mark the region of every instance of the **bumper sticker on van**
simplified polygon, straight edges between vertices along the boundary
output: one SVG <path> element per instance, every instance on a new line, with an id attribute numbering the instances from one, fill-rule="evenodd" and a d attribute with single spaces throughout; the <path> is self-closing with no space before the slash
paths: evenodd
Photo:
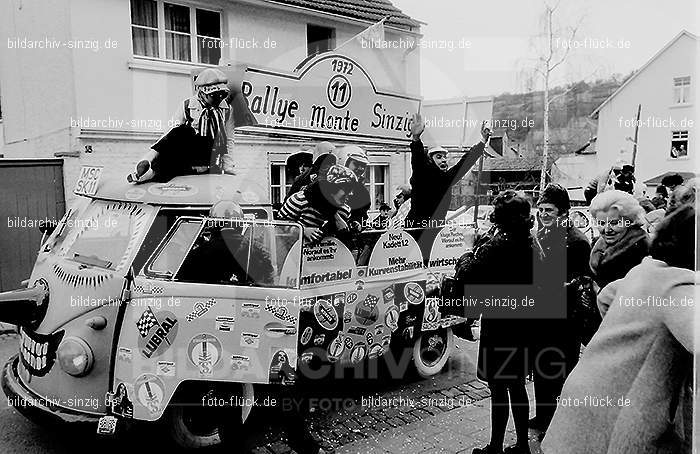
<path id="1" fill-rule="evenodd" d="M 203 333 L 197 335 L 190 340 L 188 347 L 188 357 L 193 365 L 197 366 L 200 377 L 205 377 L 212 376 L 215 367 L 220 361 L 222 350 L 222 346 L 219 340 L 213 335 L 207 333 Z"/>
<path id="2" fill-rule="evenodd" d="M 133 404 L 129 397 L 129 387 L 132 386 L 122 382 L 117 386 L 115 394 L 107 396 L 108 405 L 111 409 L 112 414 L 121 416 L 127 418 L 133 418 Z M 133 387 L 132 389 L 132 395 L 133 393 Z"/>
<path id="3" fill-rule="evenodd" d="M 187 322 L 191 322 L 202 316 L 208 312 L 210 308 L 216 304 L 216 299 L 211 298 L 205 302 L 199 301 L 195 303 L 192 310 L 186 317 Z"/>
<path id="4" fill-rule="evenodd" d="M 129 363 L 133 362 L 132 361 L 132 351 L 130 348 L 124 347 L 119 347 L 118 350 L 117 360 L 122 361 Z"/>
<path id="5" fill-rule="evenodd" d="M 154 313 L 149 306 L 142 314 L 136 322 L 136 326 L 140 335 L 138 340 L 138 344 L 141 354 L 146 358 L 157 357 L 164 353 L 172 344 L 177 336 L 178 328 L 178 320 L 172 312 L 166 311 L 161 311 Z"/>
<path id="6" fill-rule="evenodd" d="M 56 359 L 56 351 L 64 335 L 65 331 L 62 330 L 49 335 L 45 335 L 28 331 L 22 327 L 20 331 L 21 336 L 20 353 L 20 357 L 25 368 L 29 371 L 31 375 L 39 377 L 46 375 L 51 369 Z"/>
<path id="7" fill-rule="evenodd" d="M 260 318 L 260 305 L 256 303 L 243 303 L 241 306 L 241 313 L 242 317 L 256 318 Z"/>
<path id="8" fill-rule="evenodd" d="M 231 316 L 216 316 L 215 320 L 216 326 L 216 330 L 224 332 L 232 332 L 235 326 L 235 317 Z"/>
<path id="9" fill-rule="evenodd" d="M 235 371 L 240 370 L 248 370 L 250 366 L 250 359 L 248 356 L 240 355 L 231 355 L 231 369 Z"/>
<path id="10" fill-rule="evenodd" d="M 147 409 L 152 414 L 160 413 L 164 398 L 164 384 L 160 378 L 152 374 L 143 374 L 138 377 L 134 385 L 135 392 L 137 397 L 137 402 Z"/>
<path id="11" fill-rule="evenodd" d="M 157 361 L 157 367 L 156 374 L 160 376 L 171 377 L 175 377 L 176 367 L 174 362 L 170 361 Z"/>
<path id="12" fill-rule="evenodd" d="M 259 346 L 260 334 L 247 332 L 241 332 L 240 346 L 246 348 L 258 348 Z"/>

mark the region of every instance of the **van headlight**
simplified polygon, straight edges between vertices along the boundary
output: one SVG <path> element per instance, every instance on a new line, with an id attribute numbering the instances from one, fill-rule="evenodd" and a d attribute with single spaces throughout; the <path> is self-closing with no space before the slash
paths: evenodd
<path id="1" fill-rule="evenodd" d="M 76 377 L 80 377 L 88 374 L 92 368 L 94 361 L 94 355 L 89 345 L 83 339 L 76 337 L 67 337 L 61 343 L 58 348 L 57 355 L 61 368 L 67 373 Z"/>

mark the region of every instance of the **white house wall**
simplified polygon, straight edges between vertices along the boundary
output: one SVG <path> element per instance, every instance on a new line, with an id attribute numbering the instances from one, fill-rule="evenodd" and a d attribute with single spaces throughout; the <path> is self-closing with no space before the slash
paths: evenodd
<path id="1" fill-rule="evenodd" d="M 643 181 L 668 171 L 694 171 L 698 149 L 697 119 L 694 114 L 697 105 L 690 104 L 682 107 L 673 107 L 673 77 L 691 76 L 691 95 L 697 100 L 698 79 L 695 63 L 698 53 L 697 41 L 685 34 L 644 69 L 599 111 L 597 143 L 598 170 L 601 171 L 615 163 L 620 158 L 631 163 L 632 143 L 625 138 L 634 136 L 634 126 L 625 127 L 624 121 L 631 121 L 635 119 L 638 103 L 642 104 L 641 119 L 643 123 L 650 116 L 663 120 L 671 118 L 680 125 L 682 121 L 694 120 L 694 126 L 672 128 L 640 126 L 635 173 L 638 181 Z M 689 150 L 687 159 L 670 159 L 671 130 L 689 130 Z M 620 126 L 620 118 L 624 119 Z M 624 149 L 625 153 L 619 153 Z"/>
<path id="2" fill-rule="evenodd" d="M 0 83 L 2 87 L 2 103 L 5 146 L 3 150 L 5 157 L 28 157 L 53 156 L 54 152 L 67 151 L 69 146 L 68 133 L 70 115 L 75 111 L 75 101 L 73 79 L 73 65 L 71 51 L 65 44 L 69 41 L 71 28 L 68 0 L 3 0 L 0 4 L 0 31 L 2 44 L 0 52 Z M 51 42 L 51 48 L 17 49 L 14 42 L 26 40 L 30 41 Z"/>
<path id="3" fill-rule="evenodd" d="M 159 134 L 169 129 L 168 120 L 184 98 L 192 94 L 190 70 L 203 65 L 174 63 L 135 58 L 132 54 L 129 0 L 7 0 L 2 2 L 2 30 L 10 34 L 37 40 L 48 37 L 65 42 L 72 41 L 98 42 L 99 50 L 62 47 L 49 50 L 4 50 L 0 72 L 2 83 L 6 157 L 54 157 L 57 152 L 76 155 L 64 159 L 66 201 L 70 205 L 74 197 L 71 190 L 82 165 L 105 165 L 113 175 L 126 175 Z M 368 24 L 346 22 L 290 10 L 281 10 L 228 1 L 173 2 L 222 12 L 222 39 L 228 43 L 231 38 L 257 39 L 261 43 L 268 39 L 277 45 L 274 49 L 238 49 L 227 46 L 222 49 L 222 60 L 291 72 L 306 57 L 306 23 L 336 27 L 336 43 L 340 45 L 366 28 Z M 407 54 L 405 49 L 381 50 L 363 49 L 358 39 L 342 48 L 340 52 L 352 57 L 368 71 L 377 88 L 416 95 L 420 93 L 419 48 Z M 249 145 L 235 158 L 240 172 L 256 172 L 259 178 L 269 179 L 269 159 L 259 159 L 265 146 Z M 391 162 L 390 175 L 392 187 L 407 182 L 408 155 L 402 154 L 375 158 L 375 162 Z M 108 127 L 85 128 L 76 125 L 76 121 L 113 121 Z M 399 40 L 399 34 L 386 30 L 386 40 Z M 286 153 L 297 151 L 291 142 L 285 149 Z M 135 128 L 129 127 L 130 120 L 139 122 Z M 277 143 L 269 149 L 281 147 Z"/>

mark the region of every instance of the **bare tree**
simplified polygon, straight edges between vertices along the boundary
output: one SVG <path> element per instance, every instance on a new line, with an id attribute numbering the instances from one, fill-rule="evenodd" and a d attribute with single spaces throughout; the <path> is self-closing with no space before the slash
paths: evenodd
<path id="1" fill-rule="evenodd" d="M 543 92 L 544 96 L 543 109 L 543 151 L 540 182 L 540 192 L 545 188 L 550 135 L 549 126 L 549 118 L 550 108 L 553 103 L 575 88 L 576 84 L 572 84 L 568 89 L 550 98 L 549 90 L 552 83 L 552 75 L 567 59 L 580 26 L 583 21 L 582 15 L 574 25 L 564 25 L 559 23 L 557 15 L 560 1 L 553 5 L 545 3 L 541 19 L 541 33 L 535 36 L 534 43 L 536 48 L 537 58 L 533 69 L 536 74 L 542 77 L 544 87 Z"/>

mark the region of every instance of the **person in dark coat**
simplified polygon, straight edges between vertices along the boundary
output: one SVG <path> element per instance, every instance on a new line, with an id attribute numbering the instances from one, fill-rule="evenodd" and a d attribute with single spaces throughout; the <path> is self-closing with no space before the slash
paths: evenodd
<path id="1" fill-rule="evenodd" d="M 631 268 L 641 263 L 642 259 L 649 254 L 650 239 L 644 228 L 644 211 L 637 200 L 630 194 L 617 190 L 610 190 L 597 195 L 592 201 L 589 209 L 597 224 L 598 229 L 601 235 L 593 246 L 589 263 L 593 272 L 594 280 L 601 289 L 613 281 L 623 278 Z"/>
<path id="2" fill-rule="evenodd" d="M 495 308 L 495 301 L 514 300 L 520 301 L 526 292 L 532 296 L 536 293 L 534 275 L 541 258 L 541 252 L 530 231 L 534 221 L 530 213 L 530 203 L 510 189 L 495 198 L 493 219 L 498 228 L 494 236 L 480 246 L 465 262 L 459 274 L 457 285 L 464 286 L 467 297 L 482 301 L 482 319 L 477 370 L 478 378 L 487 382 L 491 392 L 491 438 L 487 447 L 474 449 L 473 454 L 503 453 L 503 443 L 509 415 L 509 400 L 514 419 L 517 443 L 505 450 L 510 453 L 529 453 L 528 442 L 528 427 L 529 403 L 524 381 L 528 373 L 527 352 L 529 327 L 527 321 L 520 320 L 506 307 Z M 486 299 L 494 306 L 486 306 Z"/>
<path id="3" fill-rule="evenodd" d="M 482 154 L 490 136 L 491 132 L 483 121 L 481 130 L 482 140 L 470 148 L 454 166 L 448 167 L 447 150 L 438 146 L 426 151 L 420 137 L 426 127 L 420 114 L 415 114 L 412 119 L 411 131 L 412 141 L 410 145 L 412 174 L 410 178 L 411 190 L 411 206 L 403 224 L 403 228 L 414 229 L 411 233 L 418 243 L 425 261 L 429 259 L 430 251 L 435 238 L 444 224 L 445 218 L 451 202 L 451 189 L 473 166 Z"/>
<path id="4" fill-rule="evenodd" d="M 268 249 L 255 233 L 255 225 L 243 222 L 243 213 L 239 205 L 231 201 L 220 201 L 210 209 L 210 217 L 231 220 L 218 224 L 206 225 L 178 272 L 178 279 L 187 282 L 218 284 L 269 286 L 276 285 L 274 268 Z"/>
<path id="5" fill-rule="evenodd" d="M 481 130 L 482 140 L 470 148 L 454 166 L 449 167 L 447 159 L 447 151 L 439 147 L 431 148 L 427 153 L 420 137 L 426 127 L 420 114 L 415 114 L 412 120 L 411 132 L 412 140 L 410 145 L 412 173 L 410 180 L 411 186 L 411 210 L 407 217 L 407 227 L 429 227 L 429 220 L 444 220 L 448 211 L 451 199 L 451 189 L 472 167 L 483 153 L 491 133 L 484 122 Z"/>
<path id="6" fill-rule="evenodd" d="M 545 269 L 543 286 L 545 298 L 541 301 L 547 304 L 553 315 L 560 314 L 557 318 L 533 320 L 533 345 L 530 351 L 530 362 L 533 372 L 536 403 L 536 415 L 529 423 L 531 428 L 546 431 L 556 408 L 557 399 L 568 375 L 577 363 L 581 344 L 578 328 L 574 323 L 571 309 L 577 296 L 571 291 L 574 280 L 578 278 L 587 277 L 590 283 L 591 271 L 589 265 L 591 246 L 583 233 L 575 227 L 569 217 L 570 201 L 567 190 L 558 184 L 551 184 L 546 187 L 537 203 L 539 220 L 542 227 L 537 233 L 537 237 L 544 254 L 544 265 Z"/>

